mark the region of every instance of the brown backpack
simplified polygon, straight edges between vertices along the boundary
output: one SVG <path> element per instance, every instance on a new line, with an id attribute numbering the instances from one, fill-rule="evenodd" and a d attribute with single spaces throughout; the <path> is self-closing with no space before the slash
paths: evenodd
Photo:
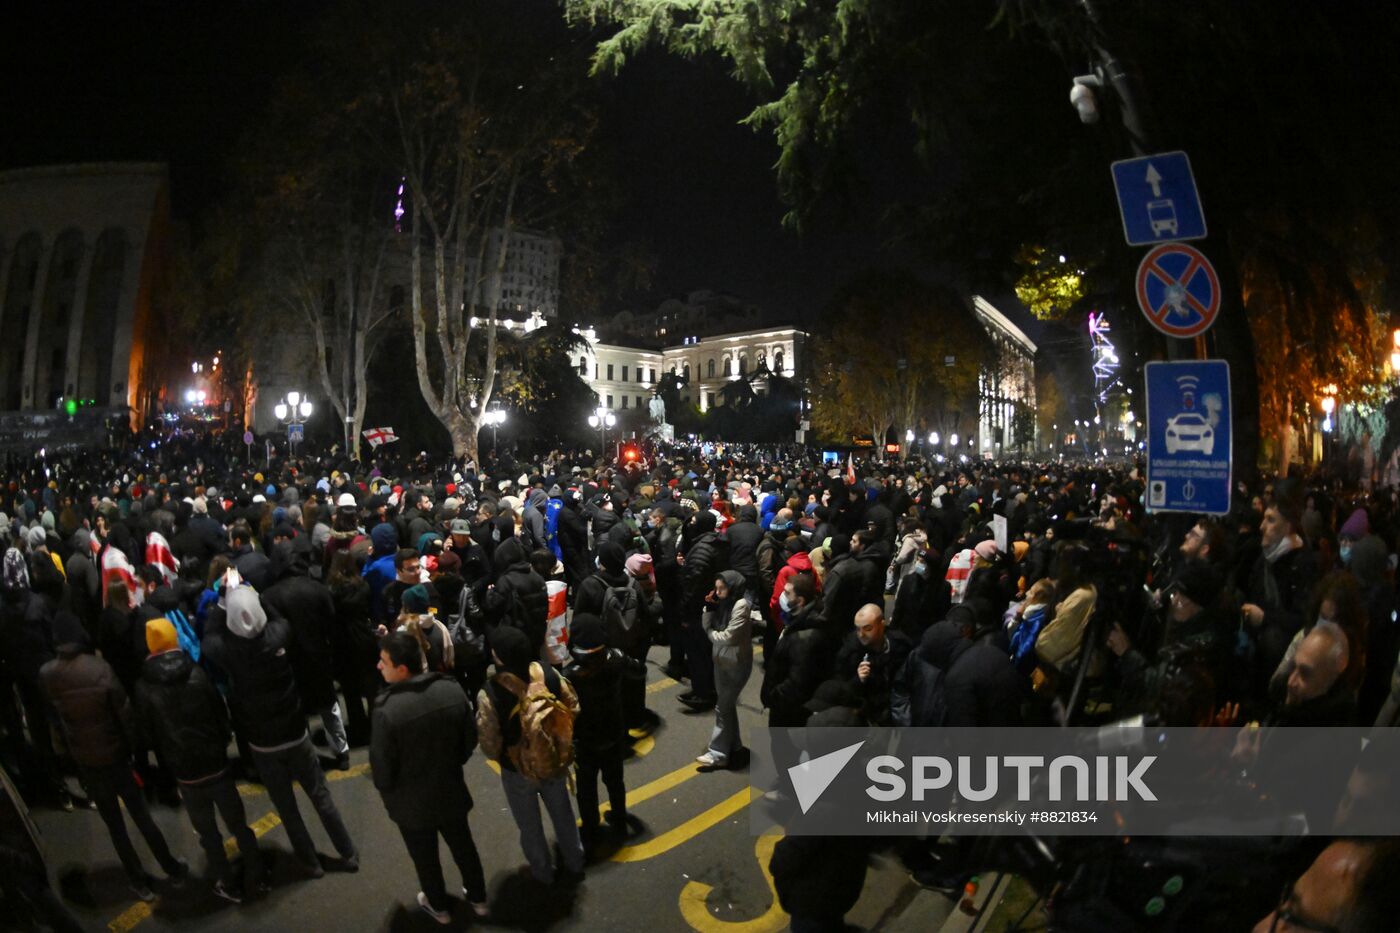
<path id="1" fill-rule="evenodd" d="M 518 716 L 521 728 L 521 741 L 507 750 L 510 762 L 522 776 L 536 784 L 567 775 L 573 760 L 573 735 L 574 713 L 564 702 L 550 691 L 545 682 L 543 668 L 539 662 L 532 662 L 529 669 L 530 681 L 528 685 L 514 674 L 505 673 L 498 676 L 498 682 L 518 698 L 510 716 Z"/>

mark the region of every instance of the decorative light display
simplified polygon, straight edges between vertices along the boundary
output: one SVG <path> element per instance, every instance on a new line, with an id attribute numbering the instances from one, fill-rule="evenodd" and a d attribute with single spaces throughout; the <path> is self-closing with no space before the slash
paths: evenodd
<path id="1" fill-rule="evenodd" d="M 1105 314 L 1091 311 L 1088 318 L 1088 329 L 1091 341 L 1092 367 L 1097 405 L 1106 403 L 1109 390 L 1117 382 L 1120 361 L 1115 348 L 1108 335 L 1112 330 Z"/>
<path id="2" fill-rule="evenodd" d="M 397 197 L 396 206 L 394 211 L 395 223 L 395 231 L 401 233 L 401 220 L 405 212 L 404 205 L 404 195 L 406 178 L 401 178 L 401 182 L 397 190 Z"/>

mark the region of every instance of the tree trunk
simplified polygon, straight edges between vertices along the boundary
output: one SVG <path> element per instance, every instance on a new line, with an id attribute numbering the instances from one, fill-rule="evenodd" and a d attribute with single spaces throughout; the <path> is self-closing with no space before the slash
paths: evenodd
<path id="1" fill-rule="evenodd" d="M 479 418 L 470 418 L 454 412 L 445 419 L 452 441 L 454 459 L 469 459 L 480 468 L 478 440 L 479 432 Z"/>
<path id="2" fill-rule="evenodd" d="M 1280 479 L 1287 477 L 1291 460 L 1290 451 L 1292 401 L 1290 397 L 1286 400 L 1284 414 L 1281 420 L 1278 446 L 1279 450 L 1279 460 L 1277 474 Z"/>

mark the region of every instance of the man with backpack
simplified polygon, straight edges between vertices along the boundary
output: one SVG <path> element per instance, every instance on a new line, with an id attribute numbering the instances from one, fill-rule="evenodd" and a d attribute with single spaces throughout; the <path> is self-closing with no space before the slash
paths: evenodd
<path id="1" fill-rule="evenodd" d="M 441 925 L 452 922 L 439 854 L 439 834 L 447 842 L 463 878 L 463 894 L 477 918 L 488 914 L 485 874 L 467 821 L 473 802 L 462 773 L 476 743 L 476 727 L 466 695 L 451 678 L 424 669 L 424 656 L 418 639 L 402 630 L 383 637 L 378 667 L 387 685 L 375 702 L 370 757 L 373 779 L 390 817 L 398 826 L 416 870 L 421 889 L 416 898 L 421 909 Z"/>
<path id="2" fill-rule="evenodd" d="M 550 816 L 563 864 L 561 873 L 570 884 L 582 880 L 584 855 L 568 787 L 568 772 L 573 760 L 573 726 L 580 704 L 569 681 L 538 661 L 539 649 L 521 630 L 504 624 L 491 631 L 489 642 L 497 673 L 479 693 L 477 719 L 481 750 L 500 765 L 503 787 L 532 876 L 541 884 L 553 884 L 556 874 L 538 807 L 541 799 Z"/>

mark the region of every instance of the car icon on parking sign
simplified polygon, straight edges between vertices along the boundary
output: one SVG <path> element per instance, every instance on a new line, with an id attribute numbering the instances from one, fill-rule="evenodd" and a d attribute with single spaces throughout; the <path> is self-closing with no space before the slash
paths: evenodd
<path id="1" fill-rule="evenodd" d="M 1215 439 L 1214 430 L 1201 414 L 1194 412 L 1183 412 L 1169 419 L 1166 428 L 1166 449 L 1168 454 L 1175 454 L 1181 451 L 1197 451 L 1209 456 L 1213 453 Z"/>

